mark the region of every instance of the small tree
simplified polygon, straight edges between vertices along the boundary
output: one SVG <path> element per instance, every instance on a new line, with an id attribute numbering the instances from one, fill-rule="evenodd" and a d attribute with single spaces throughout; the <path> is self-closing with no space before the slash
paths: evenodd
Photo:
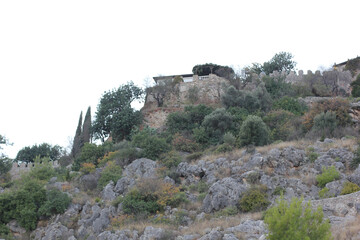
<path id="1" fill-rule="evenodd" d="M 296 62 L 292 60 L 294 56 L 290 53 L 286 52 L 280 52 L 276 54 L 275 54 L 272 59 L 267 62 L 264 62 L 263 65 L 262 65 L 258 63 L 254 63 L 252 68 L 250 69 L 253 71 L 259 74 L 264 71 L 267 75 L 274 72 L 275 71 L 281 72 L 282 71 L 290 72 L 290 71 L 295 69 L 296 63 Z"/>
<path id="2" fill-rule="evenodd" d="M 274 240 L 285 240 L 289 239 L 294 240 L 301 240 L 305 239 L 312 240 L 328 240 L 332 239 L 331 231 L 330 230 L 331 226 L 328 220 L 323 220 L 323 212 L 320 206 L 316 211 L 312 211 L 310 202 L 302 206 L 303 199 L 293 198 L 290 204 L 282 198 L 277 201 L 277 205 L 267 210 L 264 221 L 268 226 L 269 231 L 267 239 Z"/>
<path id="3" fill-rule="evenodd" d="M 269 141 L 269 129 L 260 117 L 252 115 L 249 115 L 242 125 L 240 131 L 239 135 L 240 145 L 243 146 L 250 145 L 261 146 L 266 145 Z"/>
<path id="4" fill-rule="evenodd" d="M 79 119 L 78 124 L 74 138 L 73 143 L 73 145 L 71 153 L 72 157 L 74 158 L 79 154 L 81 149 L 83 145 L 83 141 L 81 135 L 82 137 L 82 110 Z"/>

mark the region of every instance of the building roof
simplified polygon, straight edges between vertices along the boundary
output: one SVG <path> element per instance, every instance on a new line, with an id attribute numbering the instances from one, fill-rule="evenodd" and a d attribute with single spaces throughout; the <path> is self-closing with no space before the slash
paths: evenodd
<path id="1" fill-rule="evenodd" d="M 357 57 L 352 59 L 348 59 L 347 61 L 340 63 L 336 64 L 334 64 L 334 67 L 337 67 L 345 65 L 349 62 L 348 61 L 353 60 L 359 58 L 360 58 L 358 55 Z"/>
<path id="2" fill-rule="evenodd" d="M 191 77 L 195 74 L 177 74 L 179 75 L 175 75 L 163 76 L 153 77 L 154 80 L 157 84 L 158 79 L 159 80 L 171 79 L 177 76 L 180 76 L 184 78 L 185 77 Z"/>

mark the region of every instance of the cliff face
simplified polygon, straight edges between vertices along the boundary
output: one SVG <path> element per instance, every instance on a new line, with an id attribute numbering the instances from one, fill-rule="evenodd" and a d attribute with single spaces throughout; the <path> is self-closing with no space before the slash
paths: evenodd
<path id="1" fill-rule="evenodd" d="M 192 82 L 182 82 L 168 88 L 163 94 L 162 98 L 163 102 L 161 107 L 159 107 L 154 92 L 149 91 L 146 97 L 144 106 L 142 110 L 146 124 L 153 128 L 159 128 L 163 126 L 169 113 L 182 110 L 186 105 L 193 104 L 202 104 L 218 106 L 221 102 L 221 97 L 224 92 L 224 89 L 229 85 L 229 81 L 213 74 L 201 77 L 194 75 Z"/>

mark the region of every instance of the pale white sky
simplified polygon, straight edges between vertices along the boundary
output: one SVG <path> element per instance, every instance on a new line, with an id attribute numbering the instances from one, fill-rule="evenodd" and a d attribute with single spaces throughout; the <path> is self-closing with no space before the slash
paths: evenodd
<path id="1" fill-rule="evenodd" d="M 325 1 L 321 0 L 309 1 L 229 0 L 216 1 L 206 0 L 159 1 L 155 0 L 134 1 L 50 0 L 1 0 L 0 6 L 0 134 L 6 135 L 14 145 L 5 149 L 9 157 L 15 157 L 18 150 L 24 147 L 45 142 L 67 147 L 69 138 L 74 136 L 80 111 L 86 112 L 87 107 L 91 105 L 93 117 L 102 93 L 132 80 L 141 87 L 144 79 L 161 74 L 166 75 L 190 73 L 194 65 L 210 62 L 222 65 L 230 65 L 243 67 L 254 62 L 263 62 L 268 60 L 276 53 L 282 51 L 291 52 L 298 64 L 296 69 L 315 70 L 322 66 L 328 67 L 332 65 L 360 55 L 359 10 L 360 4 L 359 0 Z"/>

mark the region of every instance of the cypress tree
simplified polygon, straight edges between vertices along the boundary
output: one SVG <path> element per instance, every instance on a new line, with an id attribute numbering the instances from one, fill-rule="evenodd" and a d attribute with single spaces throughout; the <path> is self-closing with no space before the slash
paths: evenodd
<path id="1" fill-rule="evenodd" d="M 72 150 L 71 155 L 75 158 L 80 152 L 81 148 L 83 144 L 82 137 L 82 110 L 81 112 L 78 124 L 74 138 Z"/>
<path id="2" fill-rule="evenodd" d="M 91 138 L 91 107 L 89 106 L 87 111 L 85 117 L 83 125 L 82 136 L 82 140 L 83 144 L 85 143 L 89 143 Z"/>

